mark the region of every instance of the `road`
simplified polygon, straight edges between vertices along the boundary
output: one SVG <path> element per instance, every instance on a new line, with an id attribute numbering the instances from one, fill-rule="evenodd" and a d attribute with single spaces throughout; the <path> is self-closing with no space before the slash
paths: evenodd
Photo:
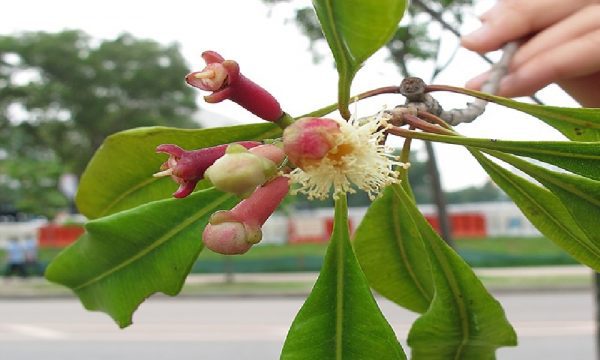
<path id="1" fill-rule="evenodd" d="M 261 359 L 277 359 L 289 325 L 302 303 L 301 298 L 220 298 L 216 299 L 159 297 L 145 302 L 134 316 L 134 325 L 124 330 L 119 330 L 105 314 L 86 312 L 76 300 L 0 300 L 0 359 L 15 360 L 106 360 L 143 359 L 147 360 L 178 359 L 233 359 L 240 360 Z M 520 345 L 515 348 L 503 348 L 498 353 L 498 358 L 507 360 L 536 359 L 552 360 L 556 359 L 585 360 L 594 359 L 594 314 L 592 294 L 586 291 L 585 292 L 503 293 L 496 295 L 504 307 L 519 336 Z M 405 339 L 414 315 L 384 300 L 378 299 L 382 308 L 400 339 Z"/>

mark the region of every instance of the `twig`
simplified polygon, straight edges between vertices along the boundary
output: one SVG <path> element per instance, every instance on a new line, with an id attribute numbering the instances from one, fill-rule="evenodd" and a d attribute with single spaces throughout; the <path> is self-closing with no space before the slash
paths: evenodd
<path id="1" fill-rule="evenodd" d="M 386 86 L 367 91 L 351 97 L 349 102 L 352 103 L 371 97 L 384 94 L 395 94 L 400 93 L 400 86 Z M 295 118 L 310 117 L 318 117 L 323 116 L 337 110 L 338 102 L 324 107 L 309 113 L 307 113 Z"/>
<path id="2" fill-rule="evenodd" d="M 508 42 L 503 48 L 503 53 L 501 58 L 497 63 L 492 66 L 489 77 L 482 87 L 480 91 L 492 94 L 496 93 L 499 88 L 501 79 L 504 77 L 508 70 L 508 67 L 518 47 L 518 42 Z M 482 115 L 488 102 L 481 99 L 475 99 L 472 103 L 468 103 L 467 108 L 461 109 L 455 109 L 448 111 L 442 111 L 438 116 L 451 125 L 455 126 L 462 123 L 470 123 L 478 117 Z"/>
<path id="3" fill-rule="evenodd" d="M 424 111 L 417 111 L 417 116 L 427 121 L 441 126 L 449 130 L 453 131 L 450 125 L 442 119 L 439 117 L 431 113 Z"/>
<path id="4" fill-rule="evenodd" d="M 431 123 L 419 118 L 415 115 L 411 114 L 413 109 L 399 107 L 401 108 L 396 108 L 389 112 L 392 117 L 388 122 L 388 129 L 394 129 L 400 126 L 407 124 L 412 128 L 416 128 L 429 133 L 433 133 L 443 135 L 456 135 L 453 131 L 444 127 Z M 387 132 L 394 133 L 389 131 Z"/>
<path id="5" fill-rule="evenodd" d="M 452 131 L 434 124 L 432 124 L 417 117 L 408 113 L 404 113 L 404 121 L 411 126 L 427 132 L 439 134 L 444 135 L 455 135 Z"/>
<path id="6" fill-rule="evenodd" d="M 406 98 L 406 101 L 403 107 L 417 111 L 423 111 L 438 115 L 443 111 L 443 109 L 437 100 L 427 93 L 427 85 L 421 78 L 415 77 L 409 77 L 402 80 L 399 90 L 400 94 Z"/>

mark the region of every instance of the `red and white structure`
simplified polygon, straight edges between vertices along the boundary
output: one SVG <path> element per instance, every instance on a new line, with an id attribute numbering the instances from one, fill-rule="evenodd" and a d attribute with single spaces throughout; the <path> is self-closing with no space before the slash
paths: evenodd
<path id="1" fill-rule="evenodd" d="M 541 236 L 539 232 L 520 211 L 513 202 L 483 202 L 479 203 L 455 204 L 447 206 L 453 235 L 460 238 L 476 238 L 510 236 L 520 236 L 527 237 Z M 333 209 L 329 208 L 295 211 L 293 216 L 287 217 L 277 214 L 267 221 L 263 228 L 265 243 L 286 243 L 296 243 L 323 242 L 328 241 L 333 225 Z M 434 229 L 439 230 L 439 222 L 434 205 L 419 205 L 419 208 Z M 351 232 L 357 227 L 366 212 L 367 208 L 349 208 L 349 219 Z M 283 225 L 287 223 L 287 234 L 282 234 Z"/>
<path id="2" fill-rule="evenodd" d="M 517 236 L 529 237 L 540 236 L 539 231 L 532 225 L 512 202 L 483 202 L 479 203 L 455 204 L 448 206 L 453 235 L 460 238 L 473 238 Z M 318 243 L 328 241 L 333 227 L 333 208 L 322 208 L 311 210 L 296 210 L 290 217 L 280 213 L 274 214 L 263 226 L 263 240 L 260 244 L 279 244 Z M 23 239 L 36 236 L 40 247 L 64 247 L 76 240 L 84 231 L 82 226 L 49 224 L 44 221 L 33 221 L 25 223 L 16 223 L 0 222 L 0 248 L 4 247 L 9 238 Z M 356 228 L 366 213 L 367 208 L 349 208 L 349 225 L 351 232 Z M 419 205 L 420 210 L 435 229 L 440 229 L 434 205 Z"/>

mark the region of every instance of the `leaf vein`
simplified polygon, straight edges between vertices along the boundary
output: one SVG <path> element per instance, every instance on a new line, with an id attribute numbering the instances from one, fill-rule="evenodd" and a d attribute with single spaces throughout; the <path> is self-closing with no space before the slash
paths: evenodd
<path id="1" fill-rule="evenodd" d="M 117 272 L 155 250 L 184 229 L 191 225 L 205 215 L 211 209 L 221 204 L 233 195 L 225 194 L 208 204 L 173 228 L 148 246 L 133 256 L 128 258 L 124 261 L 80 285 L 72 289 L 77 291 L 96 283 L 110 275 Z"/>

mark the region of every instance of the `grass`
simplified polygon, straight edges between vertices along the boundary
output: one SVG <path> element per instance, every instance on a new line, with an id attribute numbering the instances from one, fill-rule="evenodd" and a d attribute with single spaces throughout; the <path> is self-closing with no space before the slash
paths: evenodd
<path id="1" fill-rule="evenodd" d="M 306 244 L 274 245 L 270 244 L 255 246 L 247 253 L 242 256 L 224 256 L 207 250 L 202 252 L 194 268 L 195 272 L 217 273 L 226 271 L 245 272 L 310 271 L 319 271 L 328 243 L 312 244 Z M 472 266 L 481 267 L 573 264 L 577 263 L 559 247 L 544 237 L 498 237 L 496 238 L 460 238 L 455 240 L 458 251 Z M 41 248 L 39 252 L 39 259 L 42 266 L 48 263 L 62 250 L 57 248 Z M 4 272 L 4 252 L 0 249 L 0 273 Z"/>
<path id="2" fill-rule="evenodd" d="M 567 255 L 564 251 L 552 242 L 544 237 L 496 237 L 494 238 L 459 238 L 455 240 L 456 247 L 460 251 L 489 253 L 490 254 L 522 256 L 541 255 Z M 327 243 L 321 243 L 318 244 L 265 245 L 255 246 L 247 253 L 242 256 L 245 259 L 260 259 L 282 257 L 324 256 L 327 247 Z M 223 259 L 223 255 L 216 254 L 210 251 L 203 251 L 198 260 L 214 260 Z"/>
<path id="3" fill-rule="evenodd" d="M 314 284 L 314 280 L 309 280 L 304 277 L 292 279 L 279 279 L 275 277 L 261 280 L 248 279 L 241 276 L 235 276 L 233 281 L 229 282 L 223 277 L 217 281 L 213 278 L 207 281 L 207 275 L 201 275 L 195 279 L 185 284 L 180 294 L 186 296 L 302 296 L 307 296 Z M 479 277 L 487 288 L 492 291 L 530 291 L 553 290 L 577 290 L 590 289 L 592 285 L 591 271 L 590 274 L 550 275 L 529 276 L 503 275 L 494 276 L 488 275 L 480 275 Z M 26 280 L 16 280 L 5 281 L 0 279 L 0 299 L 40 297 L 76 297 L 73 293 L 65 287 L 48 282 L 41 278 L 31 278 Z"/>
<path id="4" fill-rule="evenodd" d="M 328 243 L 321 244 L 263 245 L 253 247 L 248 253 L 242 256 L 225 256 L 208 251 L 202 252 L 194 268 L 194 272 L 209 273 L 237 273 L 270 272 L 319 271 Z M 574 263 L 567 254 L 549 240 L 540 237 L 532 238 L 504 238 L 462 239 L 455 239 L 458 250 L 472 266 L 482 267 L 489 266 L 512 266 L 565 264 L 565 259 Z M 268 279 L 259 281 L 250 280 L 241 276 L 235 276 L 234 282 L 226 282 L 226 277 L 215 274 L 202 276 L 195 279 L 204 279 L 212 277 L 212 281 L 191 281 L 184 286 L 181 294 L 191 296 L 204 295 L 208 296 L 249 295 L 263 296 L 278 295 L 307 295 L 315 282 L 302 277 Z M 514 275 L 496 276 L 482 274 L 480 277 L 484 284 L 493 290 L 554 289 L 586 288 L 590 286 L 591 280 L 589 275 L 562 275 L 518 276 Z M 16 279 L 6 281 L 0 278 L 0 298 L 39 296 L 73 296 L 70 290 L 61 286 L 47 282 L 41 278 L 33 278 L 23 281 Z M 39 251 L 40 263 L 46 264 L 57 255 L 61 249 L 51 248 L 44 248 Z M 4 253 L 0 249 L 0 274 L 4 269 Z"/>
<path id="5" fill-rule="evenodd" d="M 235 256 L 235 258 L 244 257 L 242 258 L 249 259 L 258 260 L 266 258 L 287 257 L 312 256 L 324 256 L 327 248 L 327 244 L 314 244 L 309 244 L 272 245 L 271 244 L 254 246 L 245 254 L 241 256 Z M 198 260 L 212 260 L 223 259 L 225 256 L 206 250 L 201 253 Z"/>
<path id="6" fill-rule="evenodd" d="M 456 245 L 459 250 L 477 251 L 511 255 L 541 255 L 539 254 L 550 255 L 562 254 L 565 252 L 562 249 L 546 238 L 542 237 L 498 237 L 496 238 L 480 238 L 456 239 Z"/>

